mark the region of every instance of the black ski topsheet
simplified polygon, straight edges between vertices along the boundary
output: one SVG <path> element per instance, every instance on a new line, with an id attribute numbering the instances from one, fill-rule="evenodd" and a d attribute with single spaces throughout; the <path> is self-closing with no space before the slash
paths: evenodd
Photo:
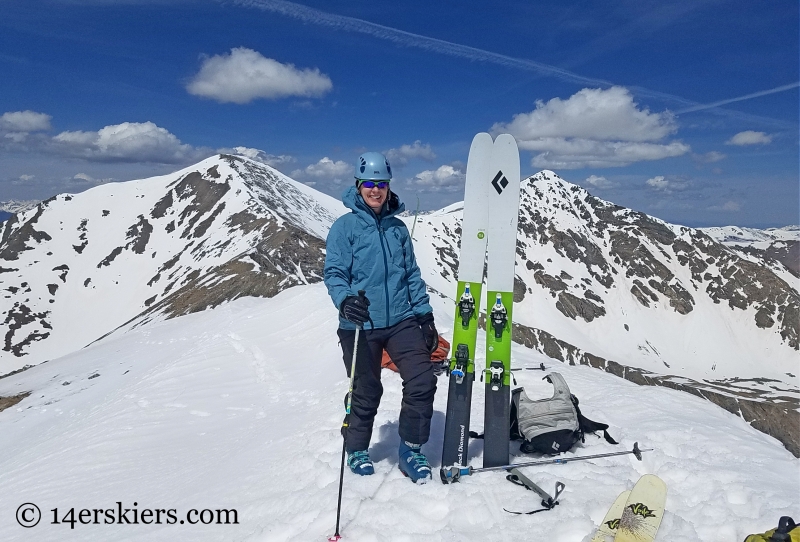
<path id="1" fill-rule="evenodd" d="M 493 467 L 509 464 L 510 420 L 510 386 L 502 384 L 499 390 L 492 390 L 492 384 L 487 382 L 485 388 L 486 396 L 484 422 L 484 444 L 483 467 Z"/>
<path id="2" fill-rule="evenodd" d="M 442 466 L 450 466 L 457 465 L 466 466 L 468 458 L 469 428 L 472 390 L 474 379 L 474 373 L 468 373 L 463 376 L 462 382 L 458 384 L 456 375 L 451 373 L 449 385 L 445 427 L 445 438 L 442 456 Z"/>

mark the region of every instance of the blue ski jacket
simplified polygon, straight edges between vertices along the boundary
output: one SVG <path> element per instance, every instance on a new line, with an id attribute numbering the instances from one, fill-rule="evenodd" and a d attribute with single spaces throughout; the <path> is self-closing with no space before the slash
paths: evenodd
<path id="1" fill-rule="evenodd" d="M 337 310 L 347 296 L 356 296 L 359 290 L 364 290 L 370 302 L 369 311 L 375 328 L 387 328 L 411 317 L 422 316 L 432 312 L 428 294 L 414 255 L 412 243 L 407 227 L 396 215 L 404 211 L 405 207 L 396 194 L 390 192 L 380 216 L 376 215 L 359 194 L 355 186 L 351 186 L 342 196 L 342 201 L 352 212 L 337 219 L 332 226 L 326 239 L 326 256 L 324 268 L 324 282 Z M 339 316 L 340 329 L 355 329 L 355 325 Z"/>

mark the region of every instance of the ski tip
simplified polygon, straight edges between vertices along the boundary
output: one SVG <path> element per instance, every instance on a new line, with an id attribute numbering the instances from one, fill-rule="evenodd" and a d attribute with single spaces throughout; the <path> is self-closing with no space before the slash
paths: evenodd
<path id="1" fill-rule="evenodd" d="M 337 542 L 341 540 L 342 538 L 340 535 L 336 534 L 326 539 L 330 542 Z"/>

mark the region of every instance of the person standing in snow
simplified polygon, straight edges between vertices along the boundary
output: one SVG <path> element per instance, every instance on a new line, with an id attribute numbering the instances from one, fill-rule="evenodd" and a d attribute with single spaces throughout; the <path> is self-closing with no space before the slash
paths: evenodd
<path id="1" fill-rule="evenodd" d="M 420 447 L 428 441 L 437 379 L 429 355 L 438 347 L 438 336 L 426 287 L 415 259 L 412 242 L 406 225 L 396 216 L 406 208 L 389 186 L 392 176 L 390 164 L 382 153 L 368 152 L 360 155 L 355 168 L 355 185 L 345 191 L 342 201 L 352 211 L 334 222 L 327 237 L 324 282 L 339 313 L 339 337 L 348 376 L 351 368 L 356 326 L 360 327 L 350 419 L 346 437 L 347 464 L 355 474 L 370 475 L 375 471 L 368 452 L 374 421 L 383 391 L 380 379 L 382 353 L 385 349 L 398 368 L 403 384 L 403 397 L 399 419 L 399 469 L 413 481 L 421 484 L 431 478 L 431 468 Z M 359 290 L 367 292 L 365 297 L 358 297 Z"/>

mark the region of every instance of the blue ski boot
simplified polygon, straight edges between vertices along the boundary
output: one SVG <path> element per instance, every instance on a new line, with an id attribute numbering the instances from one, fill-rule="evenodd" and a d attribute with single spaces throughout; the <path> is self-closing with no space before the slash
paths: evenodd
<path id="1" fill-rule="evenodd" d="M 431 467 L 426 458 L 421 452 L 421 445 L 401 441 L 399 449 L 399 462 L 398 467 L 405 476 L 411 479 L 414 483 L 423 484 L 431 479 Z"/>
<path id="2" fill-rule="evenodd" d="M 374 474 L 374 467 L 367 450 L 349 452 L 347 458 L 347 463 L 353 473 L 363 476 Z"/>

